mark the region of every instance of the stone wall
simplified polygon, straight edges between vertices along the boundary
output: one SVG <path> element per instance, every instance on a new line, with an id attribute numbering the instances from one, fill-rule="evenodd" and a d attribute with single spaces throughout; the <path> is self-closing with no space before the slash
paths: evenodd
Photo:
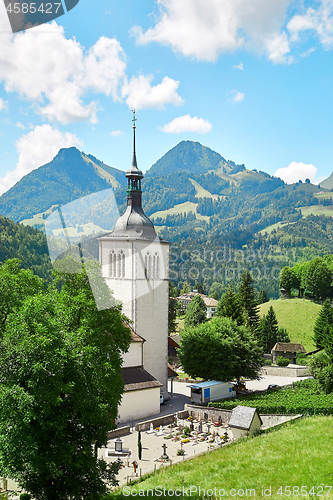
<path id="1" fill-rule="evenodd" d="M 108 440 L 117 438 L 125 435 L 130 434 L 130 426 L 124 426 L 108 432 L 107 434 Z"/>
<path id="2" fill-rule="evenodd" d="M 309 375 L 309 372 L 307 367 L 298 365 L 295 365 L 291 366 L 284 367 L 274 366 L 264 366 L 261 370 L 261 375 L 274 376 L 295 377 L 299 377 Z"/>
<path id="3" fill-rule="evenodd" d="M 228 424 L 231 414 L 231 410 L 226 410 L 220 409 L 210 408 L 203 406 L 197 406 L 193 405 L 185 404 L 184 409 L 188 411 L 189 416 L 191 416 L 196 419 L 210 421 L 216 423 L 218 422 L 224 424 Z"/>

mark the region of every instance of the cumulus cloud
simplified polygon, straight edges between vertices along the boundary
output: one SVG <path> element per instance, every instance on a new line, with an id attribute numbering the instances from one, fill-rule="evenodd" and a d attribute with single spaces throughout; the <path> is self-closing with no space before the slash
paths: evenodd
<path id="1" fill-rule="evenodd" d="M 317 184 L 322 181 L 325 177 L 316 178 L 317 173 L 317 169 L 314 165 L 310 164 L 306 164 L 301 162 L 291 162 L 287 167 L 276 170 L 274 175 L 282 179 L 288 184 L 292 184 L 301 180 L 304 182 L 306 178 L 310 179 L 312 184 Z"/>
<path id="2" fill-rule="evenodd" d="M 301 35 L 307 32 L 314 32 L 326 50 L 333 48 L 333 0 L 321 0 L 317 9 L 310 7 L 302 14 L 297 14 L 292 17 L 287 26 L 293 41 L 297 41 L 300 39 Z"/>
<path id="3" fill-rule="evenodd" d="M 111 131 L 110 134 L 111 136 L 118 137 L 124 135 L 124 132 L 120 130 L 114 130 L 116 131 Z"/>
<path id="4" fill-rule="evenodd" d="M 127 104 L 141 109 L 146 107 L 162 109 L 165 104 L 181 105 L 182 99 L 176 92 L 179 82 L 166 77 L 157 86 L 151 87 L 152 76 L 140 76 L 129 81 L 126 73 L 127 65 L 125 52 L 117 40 L 103 36 L 91 47 L 86 50 L 75 38 L 67 39 L 63 28 L 54 21 L 12 36 L 4 34 L 0 37 L 0 79 L 4 84 L 5 92 L 14 92 L 32 102 L 36 113 L 41 115 L 50 122 L 59 122 L 63 124 L 80 121 L 97 122 L 98 103 L 96 97 L 93 101 L 87 98 L 88 93 L 103 94 L 109 96 L 116 102 L 127 96 Z"/>
<path id="5" fill-rule="evenodd" d="M 207 133 L 211 130 L 212 126 L 208 121 L 201 118 L 195 117 L 191 117 L 188 113 L 188 115 L 181 116 L 176 118 L 170 122 L 164 125 L 161 130 L 167 133 L 178 133 L 191 132 L 203 134 Z"/>
<path id="6" fill-rule="evenodd" d="M 48 123 L 41 126 L 37 126 L 27 134 L 22 136 L 17 140 L 15 145 L 19 156 L 17 166 L 13 171 L 5 173 L 5 176 L 0 178 L 0 195 L 8 190 L 22 178 L 33 170 L 51 161 L 58 152 L 60 148 L 66 148 L 77 145 L 82 147 L 82 143 L 75 134 L 61 132 L 57 129 L 51 127 Z"/>
<path id="7" fill-rule="evenodd" d="M 243 101 L 245 97 L 245 94 L 241 92 L 239 92 L 235 90 L 234 90 L 232 91 L 231 92 L 231 101 L 235 103 L 239 103 Z"/>
<path id="8" fill-rule="evenodd" d="M 274 54 L 276 47 L 273 41 L 278 39 L 285 21 L 286 13 L 291 0 L 229 0 L 157 0 L 160 12 L 159 21 L 144 33 L 141 27 L 136 26 L 133 30 L 137 43 L 142 44 L 154 41 L 162 44 L 171 46 L 174 51 L 179 52 L 186 56 L 201 60 L 214 62 L 220 54 L 242 48 L 264 51 L 270 56 L 273 49 L 272 61 L 277 60 Z M 288 54 L 288 48 L 284 47 L 284 51 Z"/>
<path id="9" fill-rule="evenodd" d="M 138 77 L 133 77 L 130 81 L 125 83 L 122 90 L 123 97 L 127 97 L 126 102 L 130 108 L 140 109 L 147 108 L 164 109 L 165 104 L 172 104 L 178 106 L 183 104 L 182 98 L 178 95 L 177 90 L 180 82 L 172 79 L 168 77 L 164 77 L 161 83 L 151 87 L 152 76 L 145 76 L 141 75 Z"/>

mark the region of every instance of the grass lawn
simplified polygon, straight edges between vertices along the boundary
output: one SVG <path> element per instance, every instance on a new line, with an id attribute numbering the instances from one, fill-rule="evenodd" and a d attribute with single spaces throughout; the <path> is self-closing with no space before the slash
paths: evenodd
<path id="1" fill-rule="evenodd" d="M 319 215 L 324 215 L 328 217 L 331 216 L 332 218 L 333 214 L 333 207 L 332 205 L 328 206 L 318 205 L 314 205 L 312 206 L 301 207 L 300 209 L 303 217 L 304 218 L 311 214 L 321 216 Z"/>
<path id="2" fill-rule="evenodd" d="M 326 486 L 332 486 L 333 456 L 332 452 L 333 436 L 333 417 L 316 416 L 301 419 L 256 437 L 244 439 L 224 448 L 213 451 L 191 460 L 168 467 L 148 477 L 141 482 L 131 486 L 131 490 L 135 488 L 138 496 L 144 496 L 142 491 L 159 487 L 169 490 L 181 489 L 181 493 L 177 498 L 187 498 L 182 493 L 183 486 L 188 494 L 190 486 L 206 490 L 206 498 L 234 497 L 238 499 L 242 497 L 254 496 L 249 490 L 255 490 L 255 497 L 275 499 L 282 499 L 288 496 L 292 498 L 305 496 L 306 491 L 308 498 L 320 497 L 333 499 L 333 495 Z M 125 498 L 126 490 L 120 490 L 106 498 L 113 499 Z M 267 490 L 271 487 L 271 494 L 262 495 L 262 489 Z M 176 498 L 176 496 L 162 494 L 162 498 Z M 217 495 L 207 491 L 217 489 Z M 218 491 L 223 489 L 225 494 L 218 495 Z M 192 498 L 196 497 L 193 490 Z M 194 453 L 191 447 L 190 454 Z"/>
<path id="3" fill-rule="evenodd" d="M 260 305 L 260 315 L 262 316 L 267 313 L 270 306 L 273 306 L 279 325 L 280 326 L 286 328 L 289 334 L 291 342 L 300 343 L 302 342 L 306 350 L 309 351 L 315 348 L 311 338 L 313 334 L 313 330 L 316 318 L 319 313 L 321 306 L 310 301 L 303 299 L 294 298 L 292 299 L 280 299 L 268 302 Z"/>

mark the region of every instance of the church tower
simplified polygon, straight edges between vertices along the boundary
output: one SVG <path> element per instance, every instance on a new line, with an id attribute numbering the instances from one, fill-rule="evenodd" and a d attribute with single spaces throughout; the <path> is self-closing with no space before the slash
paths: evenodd
<path id="1" fill-rule="evenodd" d="M 158 237 L 155 231 L 153 224 L 143 212 L 141 183 L 143 176 L 137 165 L 135 141 L 135 112 L 134 110 L 133 127 L 134 137 L 132 165 L 125 175 L 128 180 L 127 193 L 127 207 L 124 213 L 116 221 L 113 231 L 109 234 L 99 238 L 99 257 L 102 268 L 103 276 L 110 289 L 114 292 L 114 297 L 123 304 L 123 312 L 132 322 L 131 326 L 135 333 L 144 339 L 142 365 L 144 369 L 162 384 L 161 390 L 167 393 L 167 349 L 168 327 L 168 299 L 169 247 L 170 243 Z"/>

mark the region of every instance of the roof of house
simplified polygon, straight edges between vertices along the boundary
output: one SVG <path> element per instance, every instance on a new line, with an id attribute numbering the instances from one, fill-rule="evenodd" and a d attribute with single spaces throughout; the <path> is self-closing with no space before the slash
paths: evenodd
<path id="1" fill-rule="evenodd" d="M 130 329 L 131 335 L 131 342 L 145 342 L 146 340 L 135 332 L 131 326 L 126 322 L 124 322 L 124 325 L 128 328 Z"/>
<path id="2" fill-rule="evenodd" d="M 188 292 L 176 298 L 178 300 L 190 302 L 195 296 L 200 295 L 204 301 L 207 308 L 208 307 L 217 307 L 218 303 L 219 302 L 215 299 L 199 293 L 197 292 Z"/>
<path id="3" fill-rule="evenodd" d="M 257 413 L 262 425 L 262 421 L 258 413 L 256 408 L 242 406 L 238 406 L 233 409 L 228 425 L 231 427 L 247 430 L 249 430 L 253 421 L 255 414 Z"/>
<path id="4" fill-rule="evenodd" d="M 301 352 L 306 353 L 306 351 L 303 345 L 298 343 L 289 343 L 277 342 L 272 349 L 272 351 L 277 352 Z"/>
<path id="5" fill-rule="evenodd" d="M 173 369 L 169 363 L 168 364 L 168 378 L 177 377 L 178 375 L 176 371 L 174 370 Z"/>
<path id="6" fill-rule="evenodd" d="M 181 339 L 180 335 L 176 334 L 178 335 L 173 335 L 168 337 L 168 342 L 170 342 L 174 347 L 179 348 L 180 346 Z"/>
<path id="7" fill-rule="evenodd" d="M 138 366 L 139 367 L 133 367 L 123 368 L 121 371 L 121 375 L 124 382 L 124 392 L 134 391 L 139 390 L 160 387 L 163 385 L 150 374 L 142 367 Z"/>

